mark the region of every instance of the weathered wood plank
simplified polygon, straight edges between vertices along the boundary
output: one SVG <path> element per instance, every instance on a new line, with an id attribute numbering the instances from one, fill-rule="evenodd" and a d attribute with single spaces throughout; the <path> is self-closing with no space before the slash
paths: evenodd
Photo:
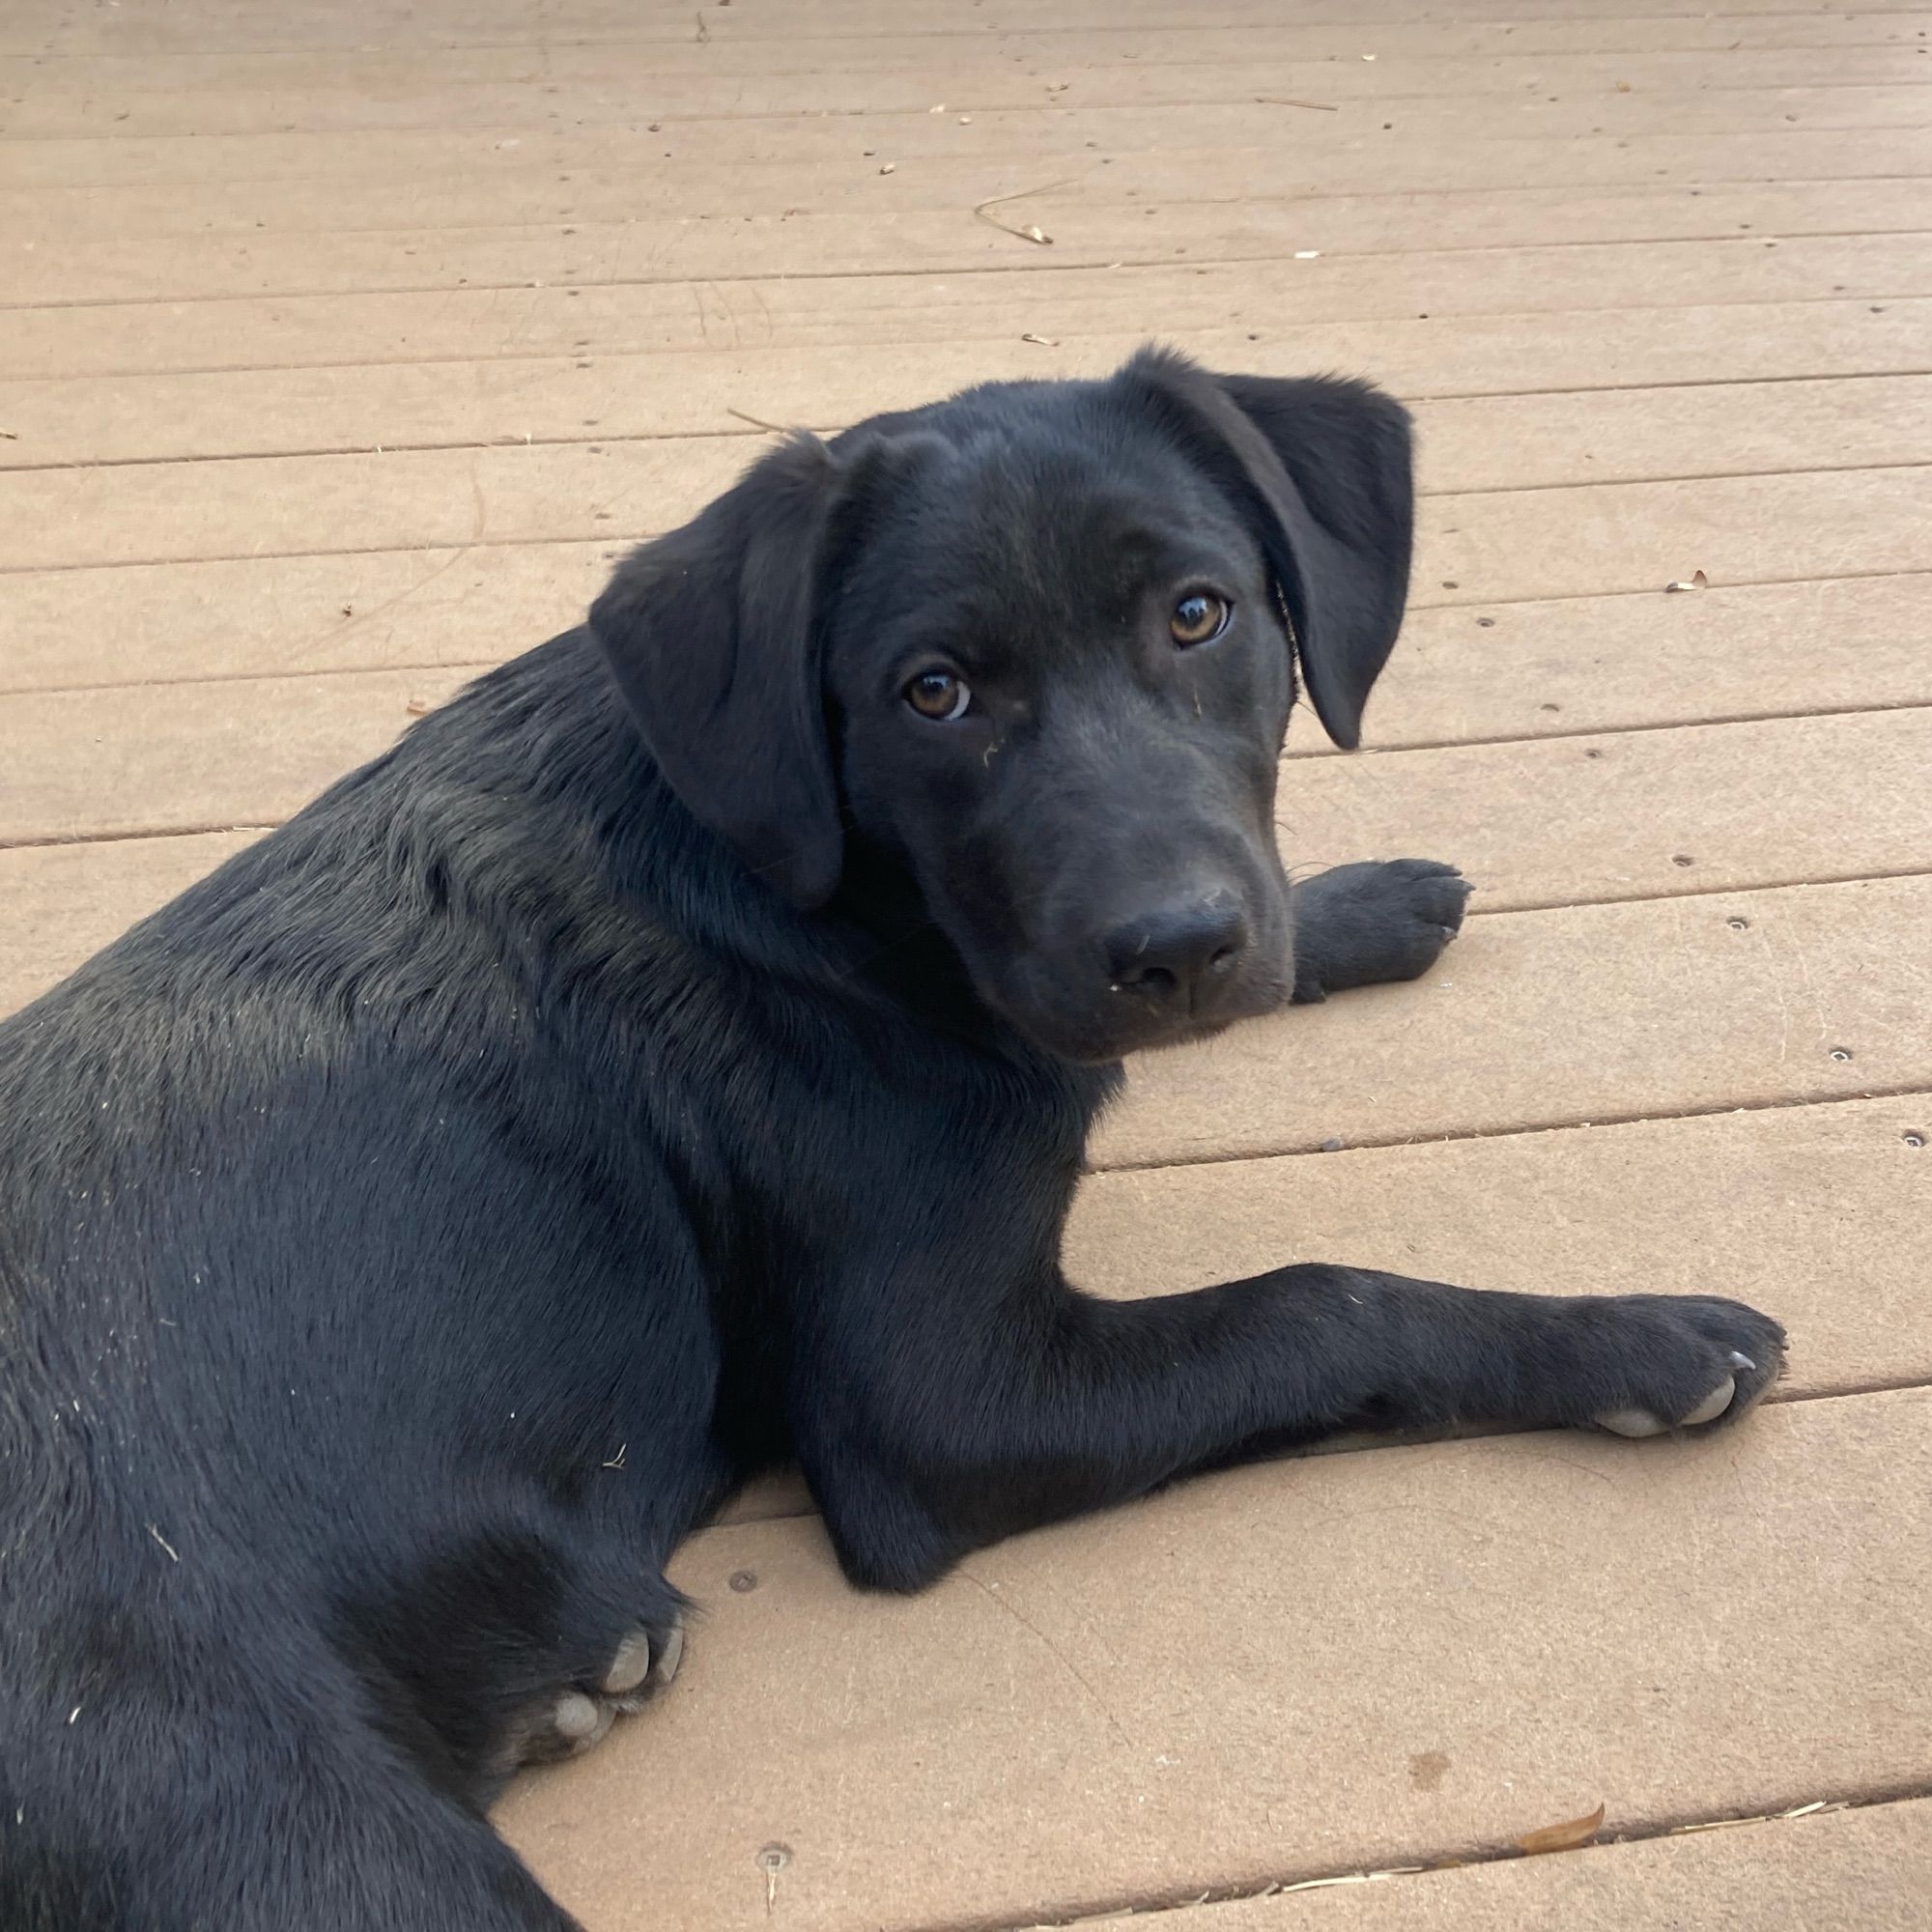
<path id="1" fill-rule="evenodd" d="M 1569 136 L 1704 133 L 1922 127 L 1929 117 L 1913 46 L 1844 48 L 1832 55 L 1830 87 L 1817 88 L 1818 56 L 1809 50 L 1729 53 L 1723 89 L 1706 89 L 1707 53 L 1510 57 L 1461 62 L 1302 63 L 1259 70 L 1150 70 L 1128 88 L 1084 84 L 1077 103 L 1008 67 L 1000 82 L 979 88 L 970 75 L 916 74 L 893 87 L 867 76 L 865 112 L 853 112 L 853 82 L 784 109 L 703 115 L 676 80 L 604 95 L 600 112 L 566 114 L 552 96 L 529 96 L 521 114 L 497 124 L 284 131 L 286 121 L 268 131 L 36 135 L 14 131 L 0 147 L 0 184 L 9 188 L 144 185 L 278 181 L 365 182 L 465 173 L 510 177 L 541 169 L 647 168 L 656 163 L 840 162 L 873 150 L 899 159 L 986 157 L 1014 151 L 1078 156 L 1094 147 L 1115 156 L 1203 144 L 1247 149 L 1305 136 L 1309 110 L 1285 110 L 1267 96 L 1319 97 L 1347 111 L 1316 125 L 1328 148 L 1385 130 L 1410 140 Z M 1494 99 L 1496 111 L 1472 129 L 1468 103 Z"/>
<path id="2" fill-rule="evenodd" d="M 832 276 L 275 298 L 14 309 L 0 347 L 0 377 L 16 379 L 293 366 L 651 353 L 728 347 L 796 349 L 856 341 L 949 341 L 980 337 L 1132 333 L 1156 313 L 1167 335 L 1245 325 L 1269 336 L 1300 325 L 1465 318 L 1784 304 L 1782 314 L 1746 319 L 1745 330 L 1785 360 L 1818 355 L 1821 333 L 1799 309 L 1815 304 L 1848 355 L 1893 333 L 1859 326 L 1869 300 L 1932 295 L 1932 232 L 1710 240 L 1325 257 L 1311 261 L 1211 261 L 1212 243 L 1196 234 L 1187 266 L 1069 268 L 1057 256 L 953 277 Z M 1919 358 L 1898 366 L 1923 368 L 1928 330 L 1922 318 L 1910 336 Z"/>
<path id="3" fill-rule="evenodd" d="M 848 160 L 686 163 L 660 156 L 646 171 L 632 156 L 607 165 L 446 173 L 414 181 L 401 203 L 393 183 L 305 180 L 0 190 L 0 229 L 37 246 L 128 236 L 264 230 L 287 233 L 429 226 L 619 220 L 668 214 L 738 216 L 832 206 L 856 222 L 915 209 L 968 211 L 986 200 L 1065 182 L 1069 156 L 1022 146 L 998 156 L 895 160 L 861 141 Z M 1238 200 L 1301 192 L 1429 193 L 1559 185 L 1579 189 L 1682 184 L 1911 177 L 1932 173 L 1932 128 L 1894 128 L 1853 141 L 1841 131 L 1789 128 L 1779 132 L 1692 133 L 1400 141 L 1394 134 L 1333 146 L 1303 132 L 1246 149 L 1200 146 L 1074 160 L 1077 175 L 1090 165 L 1103 198 Z"/>
<path id="4" fill-rule="evenodd" d="M 1067 26 L 1037 15 L 1022 31 L 989 39 L 982 30 L 869 33 L 828 41 L 803 32 L 764 39 L 589 37 L 567 28 L 537 45 L 504 43 L 430 48 L 366 45 L 315 52 L 268 46 L 246 53 L 171 53 L 167 59 L 68 51 L 0 55 L 0 86 L 21 95 L 11 127 L 33 131 L 35 104 L 90 103 L 113 132 L 113 116 L 135 101 L 158 113 L 170 99 L 196 111 L 195 98 L 262 96 L 282 105 L 282 127 L 310 99 L 340 99 L 374 114 L 404 104 L 444 111 L 479 89 L 538 86 L 577 99 L 585 86 L 613 80 L 631 95 L 651 82 L 676 82 L 666 112 L 696 112 L 721 89 L 729 111 L 765 111 L 767 103 L 835 104 L 834 89 L 849 78 L 858 106 L 886 101 L 903 75 L 946 75 L 955 102 L 961 76 L 1019 73 L 1077 99 L 1109 87 L 1154 88 L 1196 68 L 1264 71 L 1295 62 L 1356 62 L 1363 47 L 1359 22 L 1285 21 L 1278 15 L 1232 26 L 1203 16 L 1179 27 Z M 1415 63 L 1517 55 L 1635 54 L 1800 48 L 1833 54 L 1850 47 L 1912 45 L 1930 16 L 1921 11 L 1831 14 L 1802 10 L 1777 14 L 1407 21 L 1381 58 Z"/>
<path id="5" fill-rule="evenodd" d="M 748 351 L 709 361 L 610 355 L 0 381 L 0 412 L 12 434 L 0 446 L 0 469 L 270 455 L 445 448 L 537 441 L 592 444 L 725 433 L 736 441 L 710 450 L 697 494 L 684 493 L 676 523 L 751 457 L 761 423 L 831 430 L 881 409 L 914 406 L 974 382 L 1030 375 L 1108 375 L 1146 341 L 1143 333 L 1024 339 L 1018 322 L 1055 323 L 1050 299 L 981 341 L 939 343 L 895 356 L 890 377 L 868 375 L 875 358 L 819 349 Z M 1168 340 L 1213 366 L 1290 375 L 1326 366 L 1366 369 L 1423 414 L 1420 489 L 1439 492 L 1914 463 L 1924 446 L 1918 424 L 1931 377 L 1917 375 L 1675 384 L 1658 381 L 1653 350 L 1648 387 L 1591 387 L 1581 358 L 1594 349 L 1599 383 L 1616 384 L 1619 352 L 1656 332 L 1649 311 L 1629 315 L 1473 319 L 1455 324 L 1337 325 L 1298 330 L 1173 329 Z M 1740 310 L 1692 311 L 1701 327 L 1662 335 L 1709 372 L 1714 341 L 1745 326 Z M 1888 318 L 1896 304 L 1851 303 L 1850 327 L 1924 327 L 1922 312 Z M 689 451 L 624 452 L 625 465 L 693 474 Z M 1538 344 L 1546 368 L 1568 381 L 1535 388 Z M 1524 357 L 1499 368 L 1494 355 L 1515 346 Z"/>
<path id="6" fill-rule="evenodd" d="M 944 107 L 956 127 L 976 128 L 986 113 L 1265 104 L 1326 96 L 1299 112 L 1334 112 L 1329 131 L 1378 129 L 1392 114 L 1405 133 L 1466 131 L 1469 95 L 1483 94 L 1494 104 L 1491 133 L 1550 133 L 1584 111 L 1594 131 L 1722 130 L 1797 126 L 1918 125 L 1926 113 L 1906 42 L 1862 43 L 1890 57 L 1843 71 L 1848 43 L 1839 42 L 1822 76 L 1816 48 L 1753 60 L 1725 87 L 1697 87 L 1684 77 L 1705 51 L 1665 66 L 1652 52 L 1576 60 L 1453 63 L 1443 71 L 1406 52 L 1385 74 L 1329 60 L 1260 58 L 1228 67 L 1194 58 L 1057 67 L 1066 79 L 1045 80 L 1036 63 L 994 65 L 982 51 L 953 67 L 916 61 L 900 71 L 750 75 L 699 71 L 664 60 L 667 49 L 613 46 L 597 72 L 577 76 L 408 84 L 355 90 L 328 77 L 302 89 L 186 88 L 165 93 L 139 84 L 99 92 L 57 91 L 43 82 L 8 106 L 9 145 L 37 141 L 224 139 L 413 131 L 579 132 L 590 127 L 668 127 L 688 153 L 687 129 L 700 128 L 698 151 L 725 152 L 713 126 L 808 115 L 896 127 L 896 117 Z M 68 176 L 42 160 L 49 179 L 85 180 L 89 157 L 80 156 Z M 1142 130 L 1108 131 L 1116 146 L 1143 146 Z M 1505 92 L 1496 71 L 1507 64 L 1518 87 Z"/>
<path id="7" fill-rule="evenodd" d="M 513 6 L 476 10 L 452 22 L 397 1 L 357 10 L 352 21 L 322 4 L 284 14 L 242 4 L 223 14 L 197 8 L 192 15 L 98 12 L 84 19 L 44 0 L 18 0 L 0 37 L 0 48 L 28 53 L 145 53 L 172 57 L 270 48 L 327 50 L 512 43 L 534 48 L 528 14 Z M 698 33 L 689 10 L 674 0 L 668 7 L 621 6 L 609 1 L 572 7 L 567 29 L 573 38 L 679 41 L 700 45 L 739 41 L 838 40 L 869 34 L 885 24 L 899 35 L 957 32 L 959 14 L 939 0 L 893 14 L 887 24 L 866 0 L 842 9 L 815 8 L 806 14 L 752 4 L 707 9 Z M 1105 29 L 1253 28 L 1277 24 L 1279 14 L 1256 0 L 1222 0 L 1204 10 L 1189 10 L 1178 0 L 1065 0 L 1054 16 L 1061 28 Z M 1495 21 L 1587 18 L 1597 0 L 1488 0 L 1484 14 Z M 1037 11 L 1012 5 L 975 9 L 974 29 L 984 36 L 1030 33 L 1041 24 Z M 1356 26 L 1401 27 L 1418 14 L 1417 0 L 1372 0 L 1353 16 Z M 1683 0 L 1615 0 L 1619 18 L 1670 17 Z M 1861 12 L 1910 16 L 1923 0 L 1864 0 Z M 1768 14 L 1804 13 L 1803 0 L 1756 0 L 1756 12 Z M 836 64 L 836 49 L 827 48 L 826 65 Z"/>
<path id="8" fill-rule="evenodd" d="M 148 236 L 17 243 L 0 304 L 213 299 L 259 294 L 594 287 L 741 277 L 752 263 L 767 275 L 903 273 L 1046 264 L 1028 241 L 974 218 L 969 208 L 891 211 L 861 222 L 833 207 L 762 214 L 625 216 L 609 220 L 465 228 L 400 226 L 366 231 Z M 1477 193 L 1311 194 L 1226 201 L 1109 202 L 1068 188 L 1030 195 L 1006 209 L 1008 222 L 1050 235 L 1054 266 L 1269 259 L 1314 248 L 1324 256 L 1562 244 L 1844 235 L 1918 229 L 1924 221 L 1924 186 L 1917 179 L 1847 182 L 1686 185 L 1596 191 L 1514 185 Z"/>

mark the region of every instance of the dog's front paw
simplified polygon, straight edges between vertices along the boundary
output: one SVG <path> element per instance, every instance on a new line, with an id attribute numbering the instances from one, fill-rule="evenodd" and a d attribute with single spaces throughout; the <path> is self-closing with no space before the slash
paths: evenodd
<path id="1" fill-rule="evenodd" d="M 1294 922 L 1294 1001 L 1300 1003 L 1320 1002 L 1329 993 L 1366 984 L 1412 980 L 1427 971 L 1460 930 L 1471 886 L 1455 867 L 1433 861 L 1403 859 L 1345 865 L 1295 884 L 1290 900 Z"/>
<path id="2" fill-rule="evenodd" d="M 1733 1422 L 1756 1404 L 1777 1379 L 1784 1363 L 1786 1333 L 1776 1321 L 1745 1304 L 1718 1297 L 1639 1295 L 1575 1304 L 1586 1328 L 1585 1363 L 1564 1419 L 1578 1425 L 1592 1425 L 1627 1437 L 1643 1437 Z"/>

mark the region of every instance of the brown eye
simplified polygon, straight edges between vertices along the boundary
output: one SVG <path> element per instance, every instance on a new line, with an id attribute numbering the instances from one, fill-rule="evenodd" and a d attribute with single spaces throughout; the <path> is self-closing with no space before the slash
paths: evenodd
<path id="1" fill-rule="evenodd" d="M 1232 614 L 1229 603 L 1212 593 L 1199 591 L 1187 594 L 1178 602 L 1170 618 L 1170 633 L 1177 647 L 1188 648 L 1211 641 L 1225 630 Z"/>
<path id="2" fill-rule="evenodd" d="M 911 680 L 903 691 L 906 702 L 922 717 L 934 722 L 954 722 L 964 715 L 971 703 L 971 691 L 964 681 L 952 672 L 934 669 L 922 673 Z"/>

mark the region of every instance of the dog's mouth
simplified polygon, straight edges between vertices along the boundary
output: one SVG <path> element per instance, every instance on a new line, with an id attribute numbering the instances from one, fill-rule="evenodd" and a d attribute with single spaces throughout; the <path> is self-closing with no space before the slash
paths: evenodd
<path id="1" fill-rule="evenodd" d="M 988 1005 L 1037 1047 L 1058 1059 L 1088 1065 L 1110 1065 L 1134 1054 L 1196 1044 L 1213 1038 L 1243 1020 L 1264 1016 L 1289 1003 L 1293 978 L 1255 960 L 1187 1003 L 1109 980 L 1075 987 L 1044 961 L 1026 961 L 1000 977 L 1002 983 L 980 988 Z"/>

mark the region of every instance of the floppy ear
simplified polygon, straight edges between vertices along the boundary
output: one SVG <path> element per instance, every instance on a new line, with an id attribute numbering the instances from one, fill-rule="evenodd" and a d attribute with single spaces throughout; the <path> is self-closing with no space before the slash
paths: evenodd
<path id="1" fill-rule="evenodd" d="M 806 909 L 821 905 L 835 891 L 842 867 L 843 834 L 821 682 L 820 589 L 840 486 L 835 458 L 814 439 L 800 437 L 765 457 L 689 525 L 633 552 L 592 607 L 588 618 L 655 762 L 692 814 L 729 842 L 751 869 Z"/>
<path id="2" fill-rule="evenodd" d="M 1368 384 L 1332 378 L 1293 380 L 1211 374 L 1170 353 L 1149 350 L 1130 360 L 1120 379 L 1152 400 L 1166 421 L 1210 471 L 1233 484 L 1256 518 L 1266 559 L 1287 605 L 1308 695 L 1326 732 L 1344 750 L 1357 747 L 1364 705 L 1395 641 L 1405 607 L 1412 549 L 1413 508 L 1409 417 L 1400 404 Z"/>

